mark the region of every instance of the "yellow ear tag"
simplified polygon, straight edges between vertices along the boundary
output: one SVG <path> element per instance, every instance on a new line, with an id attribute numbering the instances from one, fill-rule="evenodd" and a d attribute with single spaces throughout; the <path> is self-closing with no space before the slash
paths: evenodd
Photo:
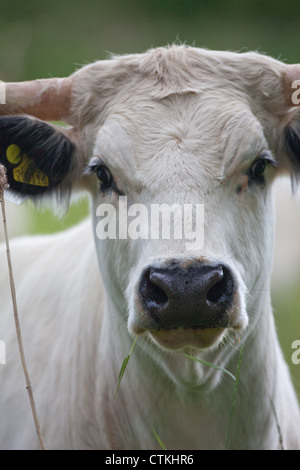
<path id="1" fill-rule="evenodd" d="M 21 162 L 19 166 L 13 169 L 13 177 L 15 181 L 28 184 L 30 185 L 47 187 L 49 185 L 49 181 L 48 176 L 39 169 L 35 169 L 35 171 L 30 173 L 30 178 L 26 177 L 26 175 L 28 168 L 32 163 L 32 159 L 28 158 L 27 154 L 23 154 Z M 13 144 L 7 148 L 14 146 L 18 147 Z"/>
<path id="2" fill-rule="evenodd" d="M 12 144 L 8 146 L 6 152 L 6 157 L 9 162 L 13 164 L 17 164 L 21 161 L 22 157 L 22 153 L 20 148 L 19 146 L 15 144 Z"/>

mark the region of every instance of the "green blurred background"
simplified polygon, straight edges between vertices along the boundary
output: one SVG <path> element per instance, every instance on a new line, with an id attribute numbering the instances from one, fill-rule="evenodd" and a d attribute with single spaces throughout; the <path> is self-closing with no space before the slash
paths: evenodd
<path id="1" fill-rule="evenodd" d="M 175 41 L 213 49 L 240 51 L 255 50 L 266 53 L 289 63 L 300 62 L 300 0 L 294 0 L 222 0 L 86 0 L 82 1 L 74 0 L 0 0 L 0 79 L 6 81 L 16 81 L 68 75 L 82 65 L 98 59 L 106 58 L 108 52 L 117 53 L 142 52 L 149 48 L 169 44 Z M 300 396 L 300 365 L 293 365 L 291 361 L 291 343 L 296 339 L 300 339 L 300 278 L 291 283 L 278 283 L 273 297 L 279 334 L 287 361 L 290 367 Z M 48 209 L 40 213 L 30 203 L 10 209 L 11 215 L 9 222 L 14 234 L 51 232 L 62 229 L 78 221 L 88 213 L 88 203 L 85 198 L 72 206 L 64 219 L 57 220 Z M 300 227 L 299 216 L 297 222 Z"/>

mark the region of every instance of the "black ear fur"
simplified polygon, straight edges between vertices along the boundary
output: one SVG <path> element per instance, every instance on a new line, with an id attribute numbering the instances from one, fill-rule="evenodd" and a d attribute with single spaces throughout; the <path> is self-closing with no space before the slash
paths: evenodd
<path id="1" fill-rule="evenodd" d="M 20 193 L 33 196 L 42 194 L 56 189 L 63 181 L 71 168 L 73 160 L 75 147 L 74 143 L 65 135 L 46 122 L 24 116 L 7 116 L 5 117 L 0 117 L 0 162 L 7 168 L 7 176 L 10 188 L 14 192 Z"/>
<path id="2" fill-rule="evenodd" d="M 288 157 L 288 166 L 291 170 L 293 188 L 295 183 L 298 183 L 300 176 L 300 111 L 289 124 L 287 124 L 284 130 L 284 152 Z"/>
<path id="3" fill-rule="evenodd" d="M 285 129 L 284 134 L 287 154 L 291 158 L 292 162 L 300 168 L 300 124 L 298 128 L 294 126 L 290 125 L 288 125 Z"/>

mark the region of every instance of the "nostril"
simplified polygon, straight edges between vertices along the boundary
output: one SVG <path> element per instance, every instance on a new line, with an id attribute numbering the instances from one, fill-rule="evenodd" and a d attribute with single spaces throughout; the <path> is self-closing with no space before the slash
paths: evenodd
<path id="1" fill-rule="evenodd" d="M 156 306 L 163 307 L 168 303 L 168 297 L 164 290 L 156 284 L 154 279 L 152 279 L 151 273 L 151 269 L 147 269 L 144 273 L 140 286 L 140 292 L 143 298 L 147 303 L 148 308 L 152 306 Z"/>
<path id="2" fill-rule="evenodd" d="M 233 298 L 234 290 L 234 282 L 233 278 L 228 269 L 224 266 L 222 266 L 223 274 L 222 278 L 213 285 L 208 291 L 206 295 L 206 300 L 212 304 L 225 306 L 231 303 Z"/>
<path id="3" fill-rule="evenodd" d="M 151 282 L 151 280 L 150 279 L 148 290 L 149 291 L 148 293 L 149 299 L 158 304 L 162 306 L 168 303 L 168 297 L 164 291 L 159 287 Z"/>
<path id="4" fill-rule="evenodd" d="M 214 303 L 214 304 L 222 302 L 224 295 L 225 295 L 224 292 L 223 284 L 224 284 L 223 280 L 222 280 L 218 282 L 207 292 L 206 298 L 210 303 Z"/>

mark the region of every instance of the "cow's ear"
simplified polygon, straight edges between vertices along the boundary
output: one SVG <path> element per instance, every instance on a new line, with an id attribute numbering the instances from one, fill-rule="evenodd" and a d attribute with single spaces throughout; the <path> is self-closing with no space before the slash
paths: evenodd
<path id="1" fill-rule="evenodd" d="M 77 151 L 72 128 L 65 128 L 53 125 L 37 119 L 26 116 L 6 116 L 0 118 L 0 162 L 7 168 L 7 175 L 10 191 L 21 196 L 39 197 L 55 191 L 63 194 L 70 191 L 78 163 L 76 155 Z"/>
<path id="2" fill-rule="evenodd" d="M 278 134 L 279 138 L 278 144 L 279 162 L 281 167 L 287 169 L 292 178 L 292 183 L 297 182 L 300 178 L 300 65 L 296 64 L 294 65 L 285 65 L 281 76 L 282 92 L 280 99 L 277 99 L 281 106 L 277 109 L 277 113 L 279 125 L 279 130 Z"/>

